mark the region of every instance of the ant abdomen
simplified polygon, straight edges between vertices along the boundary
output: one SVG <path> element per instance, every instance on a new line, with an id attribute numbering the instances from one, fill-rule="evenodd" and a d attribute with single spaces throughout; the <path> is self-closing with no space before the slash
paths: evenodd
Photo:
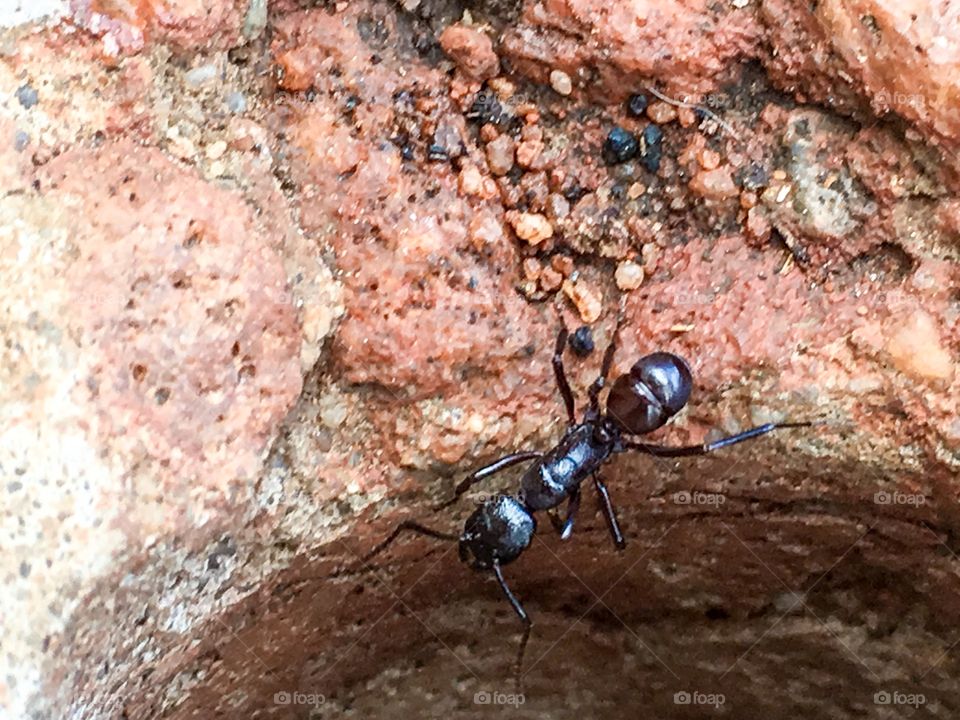
<path id="1" fill-rule="evenodd" d="M 461 560 L 475 569 L 491 569 L 495 562 L 505 565 L 514 560 L 528 547 L 536 530 L 536 521 L 528 509 L 514 497 L 498 495 L 483 502 L 467 520 L 459 542 L 459 554 Z"/>
<path id="2" fill-rule="evenodd" d="M 671 353 L 657 352 L 639 359 L 631 368 L 629 372 L 617 378 L 612 387 L 607 400 L 606 414 L 622 431 L 632 434 L 645 434 L 657 429 L 685 406 L 690 396 L 692 385 L 692 374 L 685 360 Z"/>

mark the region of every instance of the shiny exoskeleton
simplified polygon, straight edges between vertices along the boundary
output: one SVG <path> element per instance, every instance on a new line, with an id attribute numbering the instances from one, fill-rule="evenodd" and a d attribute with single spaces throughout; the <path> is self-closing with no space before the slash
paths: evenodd
<path id="1" fill-rule="evenodd" d="M 621 550 L 626 546 L 608 491 L 598 471 L 615 454 L 630 451 L 663 457 L 680 457 L 700 455 L 783 428 L 810 426 L 810 422 L 770 423 L 705 444 L 681 447 L 668 447 L 630 440 L 630 436 L 643 435 L 662 427 L 688 403 L 692 387 L 692 375 L 687 362 L 675 355 L 661 351 L 640 358 L 629 371 L 615 380 L 608 395 L 605 409 L 601 409 L 599 395 L 605 386 L 616 348 L 616 333 L 605 351 L 599 375 L 588 390 L 589 405 L 580 422 L 576 421 L 574 398 L 564 371 L 562 355 L 568 334 L 565 328 L 560 329 L 552 360 L 558 388 L 566 409 L 569 427 L 557 445 L 546 452 L 527 451 L 510 454 L 475 471 L 457 485 L 453 498 L 440 507 L 449 507 L 476 483 L 523 461 L 532 463 L 521 478 L 517 496 L 498 495 L 482 502 L 467 520 L 460 536 L 439 532 L 410 521 L 401 524 L 366 556 L 364 562 L 383 550 L 406 530 L 440 539 L 458 541 L 460 559 L 476 570 L 493 572 L 503 592 L 525 627 L 517 662 L 518 683 L 523 653 L 533 623 L 504 580 L 501 568 L 517 559 L 531 543 L 537 528 L 534 512 L 550 511 L 566 502 L 565 521 L 550 513 L 549 517 L 563 539 L 570 537 L 580 501 L 582 483 L 590 477 L 597 492 L 613 542 Z"/>

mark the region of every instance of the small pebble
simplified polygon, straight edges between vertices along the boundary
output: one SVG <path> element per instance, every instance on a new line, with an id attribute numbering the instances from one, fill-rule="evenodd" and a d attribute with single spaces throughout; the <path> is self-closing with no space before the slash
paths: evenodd
<path id="1" fill-rule="evenodd" d="M 544 148 L 543 142 L 539 141 L 523 141 L 517 146 L 516 155 L 516 161 L 519 166 L 528 169 L 538 169 L 538 161 Z"/>
<path id="2" fill-rule="evenodd" d="M 560 288 L 564 280 L 563 275 L 558 272 L 551 267 L 542 268 L 539 279 L 540 287 L 547 292 L 553 292 Z"/>
<path id="3" fill-rule="evenodd" d="M 723 199 L 733 197 L 739 194 L 739 190 L 734 183 L 728 165 L 712 170 L 702 170 L 693 177 L 689 184 L 690 189 L 696 194 L 709 199 Z"/>
<path id="4" fill-rule="evenodd" d="M 561 70 L 556 69 L 551 72 L 549 77 L 551 86 L 559 95 L 567 96 L 571 94 L 573 88 L 571 79 L 569 75 Z"/>
<path id="5" fill-rule="evenodd" d="M 575 354 L 581 357 L 586 357 L 590 355 L 595 348 L 595 345 L 591 329 L 588 325 L 583 325 L 570 335 L 568 342 L 571 349 Z"/>
<path id="6" fill-rule="evenodd" d="M 206 155 L 211 160 L 217 160 L 223 156 L 227 148 L 227 143 L 221 139 L 210 144 L 206 149 Z"/>
<path id="7" fill-rule="evenodd" d="M 565 277 L 569 277 L 573 272 L 574 268 L 574 264 L 573 260 L 569 255 L 557 254 L 552 257 L 550 261 L 551 267 Z"/>
<path id="8" fill-rule="evenodd" d="M 213 64 L 206 64 L 192 69 L 185 74 L 185 82 L 192 87 L 198 87 L 214 79 L 217 74 L 217 67 Z"/>
<path id="9" fill-rule="evenodd" d="M 487 85 L 496 95 L 501 100 L 508 100 L 513 97 L 516 91 L 516 85 L 505 76 L 500 76 L 488 80 Z"/>
<path id="10" fill-rule="evenodd" d="M 651 121 L 659 125 L 668 123 L 676 119 L 677 115 L 676 108 L 672 105 L 665 102 L 656 102 L 649 105 L 646 112 L 647 115 Z"/>
<path id="11" fill-rule="evenodd" d="M 558 193 L 552 193 L 548 195 L 546 203 L 546 212 L 548 217 L 552 220 L 561 220 L 569 215 L 570 207 L 569 201 L 562 195 Z"/>
<path id="12" fill-rule="evenodd" d="M 649 103 L 645 94 L 633 94 L 628 98 L 627 105 L 627 111 L 630 116 L 636 118 L 642 117 L 646 111 Z"/>
<path id="13" fill-rule="evenodd" d="M 511 211 L 507 213 L 506 218 L 513 227 L 518 237 L 533 245 L 539 244 L 553 236 L 553 227 L 546 217 L 537 213 L 528 213 Z"/>
<path id="14" fill-rule="evenodd" d="M 654 243 L 650 242 L 643 245 L 641 255 L 646 276 L 651 276 L 654 272 L 660 259 L 661 251 L 660 247 Z"/>
<path id="15" fill-rule="evenodd" d="M 636 182 L 631 184 L 627 190 L 627 195 L 629 199 L 634 200 L 643 195 L 647 188 L 640 182 Z"/>
<path id="16" fill-rule="evenodd" d="M 562 286 L 564 292 L 576 307 L 583 322 L 588 323 L 593 323 L 601 316 L 603 304 L 601 294 L 582 279 L 575 283 L 567 279 Z"/>
<path id="17" fill-rule="evenodd" d="M 522 263 L 524 275 L 526 279 L 535 281 L 539 278 L 541 271 L 541 266 L 539 262 L 536 258 L 526 258 Z"/>
<path id="18" fill-rule="evenodd" d="M 29 85 L 21 85 L 16 91 L 15 94 L 22 107 L 26 109 L 30 109 L 38 103 L 38 94 L 37 90 Z"/>
<path id="19" fill-rule="evenodd" d="M 714 170 L 720 165 L 720 154 L 708 148 L 703 148 L 698 154 L 698 162 L 704 170 Z"/>
<path id="20" fill-rule="evenodd" d="M 610 130 L 604 143 L 602 152 L 605 162 L 612 165 L 626 162 L 636 157 L 640 149 L 639 141 L 633 134 L 621 127 L 616 126 Z"/>
<path id="21" fill-rule="evenodd" d="M 495 125 L 488 123 L 481 126 L 479 135 L 481 140 L 485 143 L 488 143 L 496 139 L 500 135 Z"/>
<path id="22" fill-rule="evenodd" d="M 228 94 L 226 98 L 226 104 L 228 111 L 234 114 L 239 114 L 245 112 L 247 108 L 247 101 L 245 95 L 237 90 Z"/>
<path id="23" fill-rule="evenodd" d="M 618 287 L 624 291 L 629 291 L 640 287 L 644 279 L 644 270 L 642 266 L 632 261 L 628 260 L 620 263 L 615 272 L 615 280 Z"/>
<path id="24" fill-rule="evenodd" d="M 477 166 L 471 163 L 465 163 L 461 169 L 459 177 L 459 187 L 462 194 L 475 196 L 481 195 L 484 189 L 484 178 Z"/>
<path id="25" fill-rule="evenodd" d="M 513 168 L 515 155 L 516 143 L 510 136 L 504 134 L 498 137 L 486 145 L 486 156 L 491 173 L 500 176 L 507 174 Z"/>
<path id="26" fill-rule="evenodd" d="M 697 121 L 697 117 L 694 109 L 686 107 L 677 108 L 677 116 L 679 124 L 684 128 L 688 128 L 694 125 Z"/>

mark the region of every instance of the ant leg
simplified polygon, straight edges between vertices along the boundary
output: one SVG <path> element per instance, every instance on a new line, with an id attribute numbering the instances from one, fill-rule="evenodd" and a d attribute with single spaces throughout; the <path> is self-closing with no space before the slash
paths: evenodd
<path id="1" fill-rule="evenodd" d="M 452 505 L 476 483 L 501 471 L 516 464 L 541 457 L 542 453 L 534 451 L 524 451 L 505 456 L 492 463 L 480 468 L 469 475 L 457 485 L 453 498 L 439 505 L 435 509 L 444 509 Z"/>
<path id="2" fill-rule="evenodd" d="M 563 353 L 568 337 L 568 332 L 565 326 L 561 325 L 554 351 L 552 358 L 552 363 L 558 388 L 565 406 L 569 424 L 572 425 L 575 423 L 575 402 L 572 392 L 565 374 L 563 363 Z"/>
<path id="3" fill-rule="evenodd" d="M 560 533 L 561 540 L 567 540 L 571 536 L 574 524 L 576 514 L 579 508 L 581 495 L 579 488 L 577 488 L 570 495 L 567 506 L 566 518 Z"/>
<path id="4" fill-rule="evenodd" d="M 623 315 L 619 314 L 613 334 L 603 356 L 600 373 L 588 390 L 589 404 L 589 411 L 592 416 L 599 416 L 600 412 L 599 403 L 599 395 L 604 387 L 611 368 L 617 345 L 620 327 L 623 320 Z"/>
<path id="5" fill-rule="evenodd" d="M 674 448 L 637 442 L 628 442 L 624 444 L 624 451 L 635 451 L 660 457 L 686 457 L 706 454 L 721 448 L 755 438 L 778 429 L 788 428 L 809 427 L 815 424 L 814 422 L 792 422 L 790 423 L 768 423 L 731 436 L 725 437 L 712 442 L 699 445 L 679 447 Z"/>
<path id="6" fill-rule="evenodd" d="M 459 536 L 430 529 L 415 522 L 407 520 L 398 524 L 388 537 L 377 545 L 369 552 L 361 558 L 361 562 L 366 563 L 374 557 L 386 549 L 405 531 L 409 531 L 437 539 L 451 541 L 459 540 Z"/>
<path id="7" fill-rule="evenodd" d="M 578 512 L 580 501 L 580 492 L 578 487 L 570 495 L 568 501 L 565 520 L 561 521 L 558 515 L 551 509 L 546 512 L 556 532 L 561 536 L 561 540 L 568 540 L 572 532 L 576 513 Z"/>
<path id="8" fill-rule="evenodd" d="M 515 669 L 515 681 L 518 692 L 522 692 L 522 667 L 525 650 L 531 632 L 532 622 L 520 603 L 507 584 L 501 570 L 499 561 L 493 560 L 493 570 L 502 591 L 523 624 L 524 629 L 518 651 Z"/>
<path id="9" fill-rule="evenodd" d="M 607 487 L 599 475 L 596 472 L 593 476 L 594 484 L 600 498 L 604 514 L 613 540 L 617 548 L 621 551 L 625 549 L 625 542 L 617 520 L 615 511 L 612 504 Z"/>

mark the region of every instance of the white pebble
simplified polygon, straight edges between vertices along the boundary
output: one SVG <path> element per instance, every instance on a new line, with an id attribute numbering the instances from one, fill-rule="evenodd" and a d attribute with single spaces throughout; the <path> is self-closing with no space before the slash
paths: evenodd
<path id="1" fill-rule="evenodd" d="M 549 77 L 551 86 L 558 94 L 566 96 L 571 94 L 573 88 L 571 79 L 569 75 L 561 70 L 556 69 L 551 72 Z"/>
<path id="2" fill-rule="evenodd" d="M 186 73 L 185 78 L 186 83 L 193 87 L 198 87 L 214 79 L 217 74 L 217 67 L 213 64 L 206 64 L 192 69 Z"/>
<path id="3" fill-rule="evenodd" d="M 644 279 L 644 270 L 642 266 L 632 261 L 627 260 L 620 263 L 615 272 L 615 280 L 619 289 L 626 291 L 633 290 L 640 287 Z"/>

